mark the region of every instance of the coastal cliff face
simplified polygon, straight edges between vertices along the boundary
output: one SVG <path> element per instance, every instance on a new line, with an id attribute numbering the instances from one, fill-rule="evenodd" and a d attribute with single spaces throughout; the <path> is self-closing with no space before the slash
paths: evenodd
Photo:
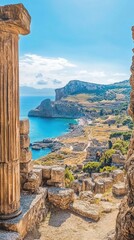
<path id="1" fill-rule="evenodd" d="M 56 102 L 49 100 L 51 99 L 47 99 L 43 101 L 42 101 L 40 105 L 35 109 L 30 111 L 28 115 L 29 116 L 39 117 L 54 118 L 80 118 L 86 115 L 86 113 L 84 109 L 80 104 L 68 102 L 69 101 L 56 101 Z"/>

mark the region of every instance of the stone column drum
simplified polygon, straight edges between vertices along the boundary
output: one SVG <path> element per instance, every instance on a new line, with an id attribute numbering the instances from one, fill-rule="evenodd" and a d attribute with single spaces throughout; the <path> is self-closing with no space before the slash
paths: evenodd
<path id="1" fill-rule="evenodd" d="M 0 7 L 0 219 L 8 219 L 16 216 L 20 214 L 20 166 L 19 162 L 20 160 L 20 144 L 19 121 L 19 77 L 18 44 L 19 34 L 25 35 L 30 32 L 30 23 L 31 19 L 27 11 L 21 3 L 16 5 L 9 5 Z"/>

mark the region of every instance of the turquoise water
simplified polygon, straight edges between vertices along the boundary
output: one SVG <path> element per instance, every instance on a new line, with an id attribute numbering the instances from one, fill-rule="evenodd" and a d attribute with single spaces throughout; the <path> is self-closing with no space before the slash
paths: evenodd
<path id="1" fill-rule="evenodd" d="M 33 142 L 42 140 L 45 138 L 51 138 L 60 136 L 68 132 L 69 130 L 69 123 L 73 123 L 77 121 L 74 120 L 72 119 L 64 119 L 54 118 L 56 119 L 48 118 L 43 118 L 33 117 L 29 117 L 30 127 L 30 142 L 33 143 Z M 45 99 L 45 97 L 40 97 L 36 96 L 34 97 L 29 96 L 31 97 L 24 96 L 26 97 L 20 97 L 20 117 L 23 118 L 28 118 L 28 112 L 38 106 L 41 102 L 41 101 Z M 47 155 L 49 152 L 50 154 L 50 149 L 44 149 L 40 150 L 32 150 L 32 155 L 33 159 L 37 159 L 42 156 Z M 48 97 L 52 100 L 54 100 L 54 97 L 50 97 L 52 96 Z"/>

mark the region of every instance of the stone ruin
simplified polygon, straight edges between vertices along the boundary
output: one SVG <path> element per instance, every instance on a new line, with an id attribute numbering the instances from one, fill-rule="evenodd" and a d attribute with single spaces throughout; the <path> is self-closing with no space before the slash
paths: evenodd
<path id="1" fill-rule="evenodd" d="M 30 25 L 31 19 L 27 11 L 22 4 L 17 4 L 0 7 L 0 91 L 0 239 L 11 239 L 18 240 L 24 238 L 28 231 L 32 229 L 34 225 L 42 221 L 47 214 L 48 210 L 48 205 L 47 200 L 54 205 L 62 209 L 69 209 L 78 214 L 92 219 L 97 222 L 100 217 L 100 209 L 95 205 L 90 203 L 94 202 L 94 194 L 99 194 L 103 193 L 112 186 L 114 195 L 119 196 L 126 194 L 126 188 L 124 182 L 124 177 L 123 172 L 118 170 L 107 176 L 97 175 L 93 174 L 92 179 L 75 180 L 72 185 L 72 189 L 65 188 L 64 175 L 65 173 L 64 168 L 57 166 L 45 166 L 33 165 L 31 152 L 29 148 L 30 141 L 29 136 L 29 121 L 26 119 L 19 121 L 19 83 L 18 52 L 18 44 L 19 34 L 25 35 L 30 32 Z M 132 136 L 126 164 L 128 184 L 128 195 L 123 201 L 117 218 L 116 233 L 115 240 L 129 240 L 134 239 L 134 171 L 133 167 L 134 157 L 134 136 Z M 129 112 L 134 120 L 134 56 L 131 69 L 132 73 L 130 81 L 132 88 Z M 109 212 L 112 207 L 105 203 L 102 211 Z M 75 199 L 74 191 L 79 193 L 79 199 Z M 132 30 L 134 40 L 134 26 Z"/>
<path id="2" fill-rule="evenodd" d="M 119 215 L 118 213 L 116 224 L 116 231 L 115 240 L 133 240 L 134 238 L 134 131 L 131 139 L 128 153 L 125 167 L 127 174 L 127 181 L 128 193 L 127 197 L 125 197 L 120 206 Z M 132 57 L 132 61 L 131 72 L 132 74 L 130 78 L 130 84 L 132 88 L 132 90 L 130 96 L 130 104 L 129 109 L 128 111 L 134 122 L 134 56 Z M 134 40 L 134 27 L 132 27 L 132 37 Z M 133 51 L 134 53 L 134 48 Z"/>

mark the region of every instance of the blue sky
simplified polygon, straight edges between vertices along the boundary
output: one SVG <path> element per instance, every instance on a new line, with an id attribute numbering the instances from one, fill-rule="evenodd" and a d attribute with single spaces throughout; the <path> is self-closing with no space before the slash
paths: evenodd
<path id="1" fill-rule="evenodd" d="M 126 79 L 128 79 L 130 74 L 129 69 L 130 69 L 133 43 L 131 37 L 131 27 L 134 23 L 134 0 L 74 0 L 22 0 L 22 2 L 28 10 L 32 18 L 31 30 L 31 34 L 20 38 L 20 79 L 21 85 L 26 85 L 39 88 L 48 87 L 60 87 L 64 85 L 71 79 L 78 79 L 91 82 L 102 83 L 110 83 Z M 1 0 L 1 5 L 19 3 L 15 0 Z"/>

